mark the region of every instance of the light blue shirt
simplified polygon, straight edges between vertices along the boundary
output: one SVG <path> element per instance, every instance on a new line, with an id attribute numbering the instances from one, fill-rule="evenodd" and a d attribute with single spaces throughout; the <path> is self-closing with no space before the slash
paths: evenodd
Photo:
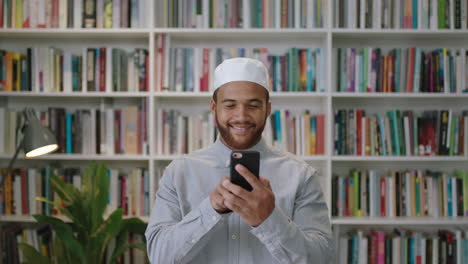
<path id="1" fill-rule="evenodd" d="M 162 178 L 146 232 L 148 255 L 151 262 L 160 264 L 179 263 L 209 263 L 244 264 L 253 263 L 257 264 L 288 263 L 331 263 L 333 258 L 333 244 L 327 206 L 317 178 L 317 170 L 294 156 L 267 145 L 263 139 L 250 149 L 260 151 L 260 175 L 268 179 L 275 195 L 275 208 L 270 216 L 257 227 L 252 227 L 243 221 L 237 213 L 219 214 L 211 207 L 209 195 L 221 181 L 222 177 L 230 174 L 229 166 L 231 150 L 218 139 L 214 144 L 207 148 L 176 159 L 167 167 Z"/>

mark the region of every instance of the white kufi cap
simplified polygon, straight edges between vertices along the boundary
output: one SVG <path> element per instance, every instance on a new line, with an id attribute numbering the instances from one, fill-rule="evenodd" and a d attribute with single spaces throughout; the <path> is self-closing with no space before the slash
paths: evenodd
<path id="1" fill-rule="evenodd" d="M 240 58 L 235 58 L 224 60 L 221 64 L 217 66 L 214 72 L 214 90 L 218 89 L 221 86 L 226 83 L 234 81 L 248 81 L 256 83 L 262 86 L 268 90 L 268 85 L 269 81 L 268 70 L 262 62 L 258 60 L 249 58 L 239 57 Z"/>

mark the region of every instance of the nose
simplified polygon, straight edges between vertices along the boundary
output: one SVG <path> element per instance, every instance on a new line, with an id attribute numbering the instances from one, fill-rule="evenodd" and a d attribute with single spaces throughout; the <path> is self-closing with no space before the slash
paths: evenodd
<path id="1" fill-rule="evenodd" d="M 243 121 L 247 119 L 248 114 L 248 110 L 247 106 L 242 105 L 238 105 L 240 106 L 238 107 L 236 112 L 236 116 L 239 121 Z"/>

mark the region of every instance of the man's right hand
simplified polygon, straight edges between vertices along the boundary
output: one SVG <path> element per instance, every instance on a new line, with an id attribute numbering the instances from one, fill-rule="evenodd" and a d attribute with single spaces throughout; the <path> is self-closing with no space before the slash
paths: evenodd
<path id="1" fill-rule="evenodd" d="M 224 199 L 222 193 L 223 192 L 228 191 L 222 186 L 222 182 L 226 179 L 230 180 L 229 179 L 229 178 L 225 176 L 218 185 L 210 194 L 210 201 L 213 208 L 215 210 L 219 213 L 222 214 L 227 213 L 232 211 L 224 205 Z"/>

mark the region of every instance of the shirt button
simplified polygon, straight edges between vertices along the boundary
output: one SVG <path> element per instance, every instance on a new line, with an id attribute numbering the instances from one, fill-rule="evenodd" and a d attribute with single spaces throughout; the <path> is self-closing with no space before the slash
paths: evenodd
<path id="1" fill-rule="evenodd" d="M 236 235 L 232 235 L 231 237 L 234 241 L 236 239 Z"/>

